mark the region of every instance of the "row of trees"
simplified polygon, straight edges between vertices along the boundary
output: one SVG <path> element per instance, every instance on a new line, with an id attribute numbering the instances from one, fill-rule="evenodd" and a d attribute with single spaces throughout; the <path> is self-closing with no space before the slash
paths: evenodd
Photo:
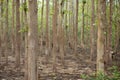
<path id="1" fill-rule="evenodd" d="M 60 52 L 62 66 L 63 65 L 64 67 L 64 57 L 68 47 L 73 50 L 73 54 L 76 56 L 78 55 L 77 51 L 78 47 L 85 49 L 85 48 L 89 48 L 91 49 L 90 60 L 93 61 L 95 57 L 97 50 L 97 70 L 99 71 L 103 71 L 104 73 L 104 69 L 105 63 L 109 63 L 111 59 L 111 51 L 116 51 L 117 54 L 119 50 L 120 32 L 120 27 L 119 29 L 120 23 L 120 1 L 118 0 L 87 0 L 89 1 L 83 0 L 37 0 L 4 0 L 0 0 L 0 53 L 0 58 L 1 60 L 4 55 L 7 65 L 8 61 L 9 51 L 14 55 L 15 55 L 16 61 L 16 67 L 17 69 L 20 65 L 20 55 L 24 55 L 25 57 L 25 69 L 26 71 L 25 76 L 25 80 L 36 80 L 37 76 L 37 67 L 37 59 L 38 59 L 37 55 L 44 53 L 46 56 L 46 61 L 51 55 L 53 59 L 53 70 L 56 71 L 56 57 Z"/>

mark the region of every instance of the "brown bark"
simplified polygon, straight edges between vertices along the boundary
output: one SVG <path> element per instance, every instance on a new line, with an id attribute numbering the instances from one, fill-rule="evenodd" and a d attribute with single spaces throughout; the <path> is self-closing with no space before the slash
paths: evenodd
<path id="1" fill-rule="evenodd" d="M 28 61 L 28 80 L 37 80 L 37 63 L 36 59 L 37 61 L 37 56 L 36 56 L 38 53 L 38 49 L 37 51 L 38 47 L 38 22 L 37 17 L 38 19 L 37 12 L 37 0 L 29 0 L 28 3 L 28 11 L 29 9 L 28 13 L 29 11 L 28 16 L 29 20 L 28 21 L 29 28 L 28 29 L 28 57 L 27 55 Z"/>
<path id="2" fill-rule="evenodd" d="M 57 31 L 57 13 L 58 9 L 57 4 L 58 6 L 58 1 L 57 0 L 53 0 L 54 4 L 54 8 L 53 19 L 53 28 L 52 26 L 53 33 L 53 37 L 52 35 L 53 39 L 53 50 L 52 48 L 53 56 L 53 71 L 56 72 L 56 58 L 57 44 L 57 33 L 56 35 Z"/>
<path id="3" fill-rule="evenodd" d="M 4 32 L 5 28 L 4 30 L 4 24 L 2 23 L 4 23 L 2 19 L 1 24 L 1 58 L 4 54 L 5 56 L 4 51 L 4 47 L 5 39 L 4 41 L 5 33 L 4 35 L 5 30 Z M 4 1 L 1 1 L 1 18 L 4 19 L 4 10 L 5 12 L 4 7 Z"/>
<path id="4" fill-rule="evenodd" d="M 9 30 L 8 23 L 8 0 L 6 0 L 6 23 L 5 27 L 6 25 L 5 32 L 5 36 L 4 41 L 5 39 L 5 44 L 4 49 L 5 47 L 5 52 L 6 64 L 8 63 L 8 36 L 7 38 L 8 34 L 8 28 Z"/>
<path id="5" fill-rule="evenodd" d="M 75 11 L 76 9 L 75 20 L 75 35 L 73 36 L 75 36 L 74 40 L 75 38 L 74 43 L 74 52 L 76 56 L 77 54 L 77 45 L 78 37 L 77 39 L 78 27 L 78 10 L 79 2 L 80 1 L 76 0 L 76 4 Z"/>
<path id="6" fill-rule="evenodd" d="M 120 26 L 119 28 L 120 24 L 120 19 L 116 18 L 115 21 L 116 22 L 115 27 L 116 25 L 115 32 L 116 32 L 115 35 L 115 52 L 118 53 L 119 49 L 119 44 L 120 46 L 119 42 L 120 44 Z M 118 8 L 117 7 L 115 11 L 117 14 L 117 16 L 120 12 L 119 8 L 120 10 L 120 2 L 119 0 L 118 5 L 119 3 Z M 117 4 L 117 1 L 116 2 Z"/>
<path id="7" fill-rule="evenodd" d="M 108 58 L 107 63 L 109 63 L 111 59 L 110 55 L 112 48 L 112 13 L 113 15 L 112 8 L 113 0 L 110 0 L 110 1 L 109 5 L 110 3 L 109 8 L 109 15 L 108 22 L 107 35 L 107 42 L 106 47 L 107 45 L 106 50 L 107 53 L 106 54 L 107 60 Z"/>
<path id="8" fill-rule="evenodd" d="M 81 34 L 81 47 L 84 48 L 84 27 L 85 23 L 84 12 L 85 4 L 83 0 L 83 2 L 82 5 L 83 3 L 82 10 L 82 21 Z"/>
<path id="9" fill-rule="evenodd" d="M 95 51 L 95 9 L 94 0 L 90 1 L 92 2 L 92 7 L 91 5 L 92 11 L 91 9 L 92 12 L 91 17 L 92 15 L 91 20 L 91 32 L 90 30 L 91 34 L 90 32 L 91 36 L 91 54 L 90 59 L 93 60 L 95 53 L 94 55 Z"/>
<path id="10" fill-rule="evenodd" d="M 15 51 L 15 29 L 14 31 L 15 27 L 15 19 L 14 21 L 15 13 L 15 0 L 12 0 L 12 28 L 11 32 L 12 38 L 11 37 L 12 41 L 11 39 L 12 48 L 12 52 L 14 55 Z"/>
<path id="11" fill-rule="evenodd" d="M 49 35 L 49 0 L 47 0 L 46 3 L 46 52 L 45 50 L 46 55 L 48 55 L 50 50 L 50 46 L 49 43 L 50 45 L 49 40 L 50 42 L 49 38 L 50 40 Z"/>
<path id="12" fill-rule="evenodd" d="M 16 42 L 15 40 L 16 46 L 15 52 L 16 56 L 15 54 L 16 58 L 16 67 L 19 67 L 20 65 L 20 31 L 19 33 L 20 29 L 20 0 L 16 0 Z"/>
<path id="13" fill-rule="evenodd" d="M 105 24 L 106 19 L 105 16 L 106 18 L 105 13 L 105 9 L 106 1 L 104 0 L 99 0 L 98 13 L 98 32 L 97 45 L 97 72 L 101 71 L 104 72 L 104 42 L 105 38 L 104 34 L 104 30 L 106 26 L 106 22 Z"/>
<path id="14" fill-rule="evenodd" d="M 44 39 L 43 28 L 43 19 L 44 7 L 44 0 L 42 0 L 42 4 L 41 13 L 41 35 L 40 40 L 41 38 L 40 42 L 41 46 L 40 44 L 40 49 L 43 54 L 43 43 Z"/>
<path id="15" fill-rule="evenodd" d="M 25 33 L 25 75 L 24 80 L 28 80 L 28 26 L 27 13 L 26 9 L 27 7 L 24 7 L 24 12 L 23 10 L 24 15 L 23 13 L 24 19 L 24 24 L 25 22 L 24 26 L 26 30 L 27 29 Z M 26 0 L 24 0 L 24 3 L 22 3 L 26 6 L 27 6 L 27 4 Z"/>
<path id="16" fill-rule="evenodd" d="M 64 0 L 62 0 L 60 1 L 59 10 L 59 17 L 58 15 L 59 19 L 58 24 L 59 25 L 58 30 L 58 34 L 59 44 L 59 48 L 61 56 L 61 62 L 64 67 L 64 24 L 63 26 L 64 18 L 63 10 L 64 6 Z"/>
<path id="17" fill-rule="evenodd" d="M 1 31 L 2 27 L 2 21 L 0 21 L 0 61 L 1 63 L 2 52 L 1 54 L 1 50 L 2 38 L 2 34 L 1 36 L 2 32 L 2 29 Z M 2 18 L 2 0 L 0 3 L 1 8 L 0 6 L 0 18 Z"/>

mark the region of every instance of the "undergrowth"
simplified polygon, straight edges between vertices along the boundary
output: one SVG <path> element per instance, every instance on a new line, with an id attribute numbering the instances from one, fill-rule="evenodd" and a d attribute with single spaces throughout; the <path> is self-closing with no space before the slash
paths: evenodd
<path id="1" fill-rule="evenodd" d="M 101 72 L 97 73 L 95 77 L 95 74 L 94 76 L 90 76 L 82 74 L 81 77 L 82 79 L 87 80 L 120 80 L 120 72 L 118 68 L 119 67 L 114 66 L 110 68 L 111 75 L 105 74 Z"/>

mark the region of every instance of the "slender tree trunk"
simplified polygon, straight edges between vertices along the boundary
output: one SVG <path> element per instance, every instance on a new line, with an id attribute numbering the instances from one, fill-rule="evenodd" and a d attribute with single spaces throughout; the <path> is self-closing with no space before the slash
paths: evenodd
<path id="1" fill-rule="evenodd" d="M 57 0 L 53 0 L 54 4 L 54 8 L 53 17 L 53 28 L 52 26 L 53 32 L 53 50 L 52 48 L 53 56 L 53 71 L 56 72 L 56 58 L 57 44 L 57 33 L 56 35 L 57 31 L 57 14 L 58 6 L 57 8 L 58 2 Z"/>
<path id="2" fill-rule="evenodd" d="M 59 17 L 58 26 L 59 24 L 58 31 L 59 29 L 58 33 L 60 33 L 58 35 L 59 39 L 58 37 L 59 41 L 59 48 L 61 56 L 61 60 L 63 67 L 64 65 L 64 24 L 63 26 L 64 18 L 63 10 L 64 6 L 64 0 L 60 0 L 59 9 Z"/>
<path id="3" fill-rule="evenodd" d="M 81 45 L 84 49 L 84 30 L 85 20 L 84 16 L 85 18 L 84 14 L 84 10 L 86 1 L 85 3 L 83 0 L 82 12 L 82 21 L 81 34 Z"/>
<path id="4" fill-rule="evenodd" d="M 98 14 L 98 33 L 97 46 L 97 71 L 99 72 L 100 71 L 104 72 L 104 42 L 105 38 L 104 34 L 104 30 L 106 26 L 106 22 L 105 24 L 106 19 L 105 16 L 106 18 L 105 13 L 105 9 L 106 1 L 104 0 L 99 0 Z"/>
<path id="5" fill-rule="evenodd" d="M 108 40 L 109 46 L 109 53 L 112 48 L 112 19 L 113 9 L 112 11 L 113 6 L 112 3 L 113 5 L 113 0 L 110 0 L 110 7 L 109 20 L 109 30 L 108 34 L 109 38 Z"/>
<path id="6" fill-rule="evenodd" d="M 74 10 L 74 1 L 72 0 L 70 1 L 69 2 L 69 26 L 70 24 L 69 33 L 69 47 L 74 50 L 74 13 L 75 15 Z"/>
<path id="7" fill-rule="evenodd" d="M 76 0 L 76 11 L 75 20 L 76 18 L 75 23 L 75 41 L 74 45 L 75 43 L 74 53 L 77 54 L 77 46 L 78 40 L 77 36 L 78 32 L 78 10 L 79 4 L 79 0 Z"/>
<path id="8" fill-rule="evenodd" d="M 15 51 L 16 49 L 15 55 L 16 53 L 16 67 L 19 67 L 20 65 L 20 31 L 19 33 L 20 29 L 20 0 L 16 0 L 16 42 L 15 40 L 16 44 L 16 48 Z"/>
<path id="9" fill-rule="evenodd" d="M 95 53 L 94 55 L 95 51 L 95 11 L 94 0 L 90 1 L 92 2 L 92 8 L 91 6 L 92 10 L 91 10 L 92 12 L 91 17 L 92 15 L 91 20 L 91 54 L 90 59 L 93 60 Z"/>
<path id="10" fill-rule="evenodd" d="M 28 61 L 28 78 L 26 79 L 31 80 L 37 80 L 37 60 L 36 62 L 37 58 L 36 60 L 37 56 L 36 56 L 38 53 L 38 49 L 37 51 L 38 47 L 38 22 L 37 17 L 38 19 L 37 12 L 37 0 L 28 0 L 28 8 L 29 12 L 28 10 L 29 14 L 28 12 L 29 17 L 28 15 L 29 20 L 28 25 L 29 25 L 28 34 L 28 57 L 27 55 Z"/>
<path id="11" fill-rule="evenodd" d="M 26 30 L 25 35 L 25 75 L 24 80 L 28 80 L 28 26 L 27 13 L 27 9 L 26 11 L 27 7 L 27 2 L 28 1 L 24 0 L 24 3 L 22 4 L 26 5 L 24 7 L 24 12 L 23 10 L 24 15 L 23 13 L 24 19 L 24 24 L 25 22 L 24 26 Z"/>
<path id="12" fill-rule="evenodd" d="M 24 45 L 25 44 L 24 41 L 24 36 L 25 38 L 24 32 L 20 32 L 20 36 L 21 34 L 20 38 L 21 42 L 20 51 L 22 56 L 23 56 L 22 52 L 23 53 L 25 48 Z M 20 19 L 21 24 L 20 22 L 21 28 L 22 30 L 24 26 L 24 21 L 23 23 L 24 18 L 23 14 L 25 13 L 23 13 L 24 9 L 21 9 L 20 11 L 20 15 L 21 21 Z M 21 0 L 21 4 L 24 5 L 23 2 L 23 0 Z M 22 7 L 24 8 L 23 5 Z"/>
<path id="13" fill-rule="evenodd" d="M 15 24 L 14 26 L 15 22 L 14 18 L 15 14 L 15 0 L 12 0 L 12 29 L 11 33 L 12 37 L 11 40 L 12 38 L 11 42 L 12 46 L 12 54 L 16 53 L 15 52 L 15 29 L 14 31 L 15 27 Z"/>
<path id="14" fill-rule="evenodd" d="M 115 41 L 115 52 L 118 53 L 119 49 L 120 37 L 120 26 L 119 28 L 120 24 L 120 19 L 116 18 L 115 21 L 116 22 L 118 22 L 114 25 L 116 26 L 116 31 L 115 36 L 116 40 Z M 119 3 L 118 8 L 114 11 L 117 12 L 118 15 L 120 12 L 119 8 L 120 10 L 120 2 L 118 2 Z M 115 2 L 116 4 L 117 2 L 117 1 Z"/>
<path id="15" fill-rule="evenodd" d="M 2 29 L 1 31 L 2 27 L 2 21 L 0 21 L 0 61 L 1 63 L 2 52 L 1 54 L 1 50 L 2 38 L 2 34 L 1 36 L 2 32 Z M 0 18 L 2 18 L 2 0 L 0 3 Z"/>
<path id="16" fill-rule="evenodd" d="M 50 51 L 50 47 L 49 47 L 50 46 L 49 43 L 50 43 L 50 40 L 49 39 L 51 39 L 49 38 L 49 0 L 46 1 L 46 50 L 45 53 L 47 55 L 47 58 L 48 58 L 49 52 Z M 48 60 L 48 59 L 47 60 Z"/>
<path id="17" fill-rule="evenodd" d="M 43 54 L 43 46 L 44 36 L 43 32 L 44 34 L 43 29 L 43 19 L 44 7 L 44 0 L 42 0 L 42 4 L 41 15 L 41 39 L 40 37 L 41 41 L 40 39 L 41 45 L 40 49 Z"/>
<path id="18" fill-rule="evenodd" d="M 5 32 L 5 36 L 4 41 L 5 39 L 5 44 L 4 49 L 5 47 L 5 52 L 6 64 L 8 64 L 8 28 L 9 30 L 8 23 L 8 0 L 6 0 L 6 23 L 5 27 L 6 25 Z"/>
<path id="19" fill-rule="evenodd" d="M 4 25 L 4 21 L 2 19 L 1 24 L 1 56 L 5 55 L 4 54 L 4 47 L 5 39 L 4 41 L 5 34 L 3 33 L 5 33 L 4 29 L 5 31 L 4 27 L 5 29 Z M 4 3 L 6 2 L 2 1 L 1 2 L 1 18 L 4 19 L 4 13 L 5 9 L 4 8 Z"/>
<path id="20" fill-rule="evenodd" d="M 110 55 L 112 48 L 112 17 L 113 11 L 112 10 L 113 6 L 112 8 L 113 0 L 110 0 L 110 1 L 109 5 L 110 3 L 109 8 L 109 17 L 108 21 L 109 19 L 108 23 L 109 22 L 107 30 L 107 45 L 106 43 L 107 49 L 107 54 L 106 52 L 107 55 L 107 59 L 108 57 L 107 63 L 110 63 L 111 59 L 112 60 L 110 56 Z"/>

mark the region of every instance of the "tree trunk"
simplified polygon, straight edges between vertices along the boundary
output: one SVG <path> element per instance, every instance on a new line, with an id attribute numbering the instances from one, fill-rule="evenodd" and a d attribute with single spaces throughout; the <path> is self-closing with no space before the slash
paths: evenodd
<path id="1" fill-rule="evenodd" d="M 113 4 L 113 0 L 110 0 L 109 11 L 109 21 L 107 22 L 109 22 L 107 30 L 107 53 L 106 53 L 108 58 L 107 63 L 109 63 L 111 61 L 111 57 L 109 55 L 111 54 L 112 46 L 112 13 L 113 15 L 112 7 L 113 9 L 112 4 Z"/>
<path id="2" fill-rule="evenodd" d="M 48 60 L 48 56 L 50 52 L 49 53 L 50 49 L 50 44 L 49 46 L 50 41 L 49 38 L 50 40 L 49 35 L 49 0 L 47 0 L 46 3 L 46 49 L 45 53 L 47 56 L 46 60 Z"/>
<path id="3" fill-rule="evenodd" d="M 58 6 L 58 1 L 57 0 L 53 0 L 54 4 L 54 8 L 53 17 L 53 28 L 52 26 L 53 34 L 53 50 L 52 48 L 53 56 L 53 71 L 56 72 L 56 58 L 57 44 L 57 33 L 56 35 L 57 31 L 57 13 L 58 9 L 57 4 Z"/>
<path id="4" fill-rule="evenodd" d="M 94 55 L 95 51 L 95 11 L 94 0 L 90 1 L 92 2 L 92 8 L 91 6 L 92 10 L 91 9 L 92 12 L 91 17 L 92 15 L 91 20 L 91 32 L 90 30 L 91 34 L 90 32 L 91 36 L 91 54 L 90 59 L 93 60 L 95 53 Z"/>
<path id="5" fill-rule="evenodd" d="M 43 46 L 44 36 L 43 32 L 44 34 L 43 27 L 43 20 L 44 22 L 43 18 L 44 8 L 44 0 L 42 0 L 42 4 L 41 13 L 41 31 L 40 44 L 41 44 L 40 47 L 41 53 L 43 53 Z"/>
<path id="6" fill-rule="evenodd" d="M 16 42 L 16 47 L 15 51 L 17 52 L 15 52 L 16 56 L 16 67 L 19 67 L 20 65 L 20 40 L 21 42 L 20 37 L 20 31 L 19 33 L 20 29 L 20 0 L 16 0 L 16 39 L 15 44 Z"/>
<path id="7" fill-rule="evenodd" d="M 26 5 L 24 7 L 24 12 L 23 10 L 24 15 L 23 13 L 24 19 L 24 24 L 25 22 L 24 26 L 26 30 L 25 33 L 25 75 L 24 80 L 28 80 L 28 26 L 27 13 L 26 8 L 27 10 L 27 2 L 28 1 L 24 0 L 24 3 L 22 4 Z"/>
<path id="8" fill-rule="evenodd" d="M 0 61 L 1 63 L 2 52 L 1 54 L 2 49 L 1 51 L 2 46 L 1 48 L 2 40 L 2 29 L 1 31 L 2 27 L 2 21 L 0 19 Z M 2 18 L 2 0 L 0 3 L 1 8 L 0 6 L 0 18 Z"/>
<path id="9" fill-rule="evenodd" d="M 98 14 L 98 32 L 97 45 L 97 72 L 101 71 L 104 72 L 104 42 L 105 38 L 104 34 L 104 30 L 106 26 L 105 20 L 106 20 L 105 16 L 106 18 L 105 13 L 105 9 L 106 1 L 104 0 L 99 0 Z"/>
<path id="10" fill-rule="evenodd" d="M 74 52 L 76 56 L 77 54 L 77 45 L 78 37 L 77 39 L 78 27 L 78 12 L 79 2 L 80 1 L 76 0 L 76 4 L 75 11 L 76 9 L 75 20 L 75 35 L 73 36 L 75 36 L 74 40 L 75 38 L 74 43 Z"/>
<path id="11" fill-rule="evenodd" d="M 12 41 L 11 39 L 12 49 L 12 54 L 16 53 L 15 52 L 15 29 L 14 31 L 15 27 L 15 24 L 14 26 L 15 22 L 14 18 L 15 14 L 15 0 L 12 0 L 12 28 L 11 32 L 12 38 L 11 37 Z"/>
<path id="12" fill-rule="evenodd" d="M 61 56 L 61 62 L 64 67 L 64 24 L 63 26 L 64 18 L 63 10 L 64 6 L 64 0 L 60 0 L 59 7 L 59 17 L 58 15 L 59 19 L 58 24 L 59 25 L 58 30 L 58 34 L 59 44 L 59 48 Z"/>
<path id="13" fill-rule="evenodd" d="M 84 48 L 84 30 L 85 20 L 84 16 L 85 18 L 84 14 L 84 10 L 86 1 L 85 3 L 84 1 L 83 1 L 82 5 L 83 3 L 82 10 L 82 21 L 81 34 L 81 47 Z"/>
<path id="14" fill-rule="evenodd" d="M 38 52 L 37 48 L 38 50 L 38 24 L 37 17 L 38 19 L 37 12 L 37 0 L 29 0 L 28 3 L 28 11 L 29 9 L 28 13 L 29 11 L 28 16 L 29 20 L 28 25 L 29 25 L 28 34 L 28 57 L 27 55 L 28 61 L 28 80 L 37 80 L 37 60 L 36 62 L 37 58 L 36 60 L 37 56 L 36 56 Z"/>
<path id="15" fill-rule="evenodd" d="M 6 23 L 5 28 L 6 26 L 5 31 L 5 36 L 4 41 L 5 39 L 5 44 L 4 49 L 5 47 L 5 52 L 6 64 L 8 63 L 8 28 L 9 30 L 8 23 L 8 2 L 10 1 L 6 0 Z"/>

